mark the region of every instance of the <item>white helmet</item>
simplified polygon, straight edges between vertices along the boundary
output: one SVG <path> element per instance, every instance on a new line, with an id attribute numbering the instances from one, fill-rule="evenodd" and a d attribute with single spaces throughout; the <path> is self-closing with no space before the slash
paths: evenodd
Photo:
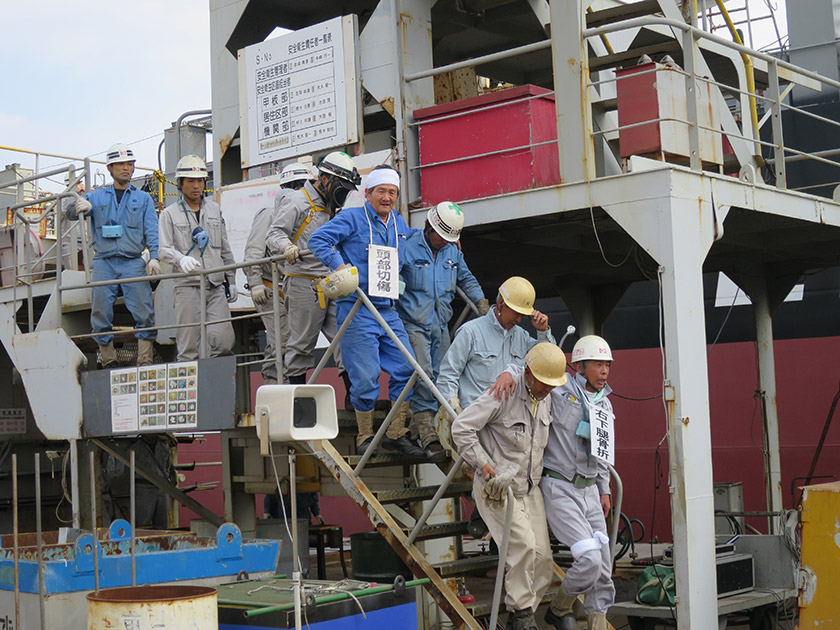
<path id="1" fill-rule="evenodd" d="M 317 178 L 309 167 L 303 164 L 298 163 L 294 163 L 283 168 L 280 175 L 280 183 L 281 187 L 287 187 L 295 182 L 303 182 L 313 180 Z"/>
<path id="2" fill-rule="evenodd" d="M 199 156 L 193 155 L 186 155 L 178 161 L 175 174 L 176 178 L 182 178 L 205 179 L 209 178 L 205 163 Z"/>
<path id="3" fill-rule="evenodd" d="M 135 157 L 131 148 L 122 143 L 116 143 L 109 148 L 106 154 L 106 166 L 123 162 L 135 162 Z"/>
<path id="4" fill-rule="evenodd" d="M 448 201 L 444 201 L 429 210 L 427 217 L 430 224 L 437 233 L 448 242 L 455 242 L 459 239 L 464 223 L 464 216 L 460 207 L 455 203 Z"/>
<path id="5" fill-rule="evenodd" d="M 588 335 L 580 338 L 573 347 L 572 354 L 572 363 L 589 360 L 613 361 L 610 347 L 602 337 L 595 335 Z"/>
<path id="6" fill-rule="evenodd" d="M 320 174 L 333 175 L 350 183 L 356 186 L 361 185 L 361 178 L 351 157 L 347 153 L 335 151 L 330 153 L 324 157 L 318 167 Z"/>
<path id="7" fill-rule="evenodd" d="M 342 299 L 354 294 L 359 285 L 358 269 L 354 266 L 348 266 L 333 272 L 327 276 L 319 280 L 318 284 L 328 299 Z"/>

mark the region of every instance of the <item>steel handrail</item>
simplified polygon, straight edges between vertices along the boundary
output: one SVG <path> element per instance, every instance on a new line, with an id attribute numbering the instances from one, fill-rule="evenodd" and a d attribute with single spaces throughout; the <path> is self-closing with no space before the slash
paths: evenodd
<path id="1" fill-rule="evenodd" d="M 507 503 L 505 515 L 504 532 L 499 550 L 499 558 L 496 575 L 489 628 L 495 629 L 497 627 L 496 623 L 498 618 L 503 578 L 505 573 L 505 563 L 510 537 L 510 532 L 512 521 L 514 495 L 511 487 L 507 487 Z"/>

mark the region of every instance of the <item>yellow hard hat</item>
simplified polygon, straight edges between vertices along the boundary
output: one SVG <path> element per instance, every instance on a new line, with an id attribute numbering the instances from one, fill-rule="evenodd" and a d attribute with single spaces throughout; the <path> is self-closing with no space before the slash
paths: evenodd
<path id="1" fill-rule="evenodd" d="M 333 272 L 327 276 L 317 282 L 328 299 L 343 299 L 354 293 L 358 287 L 359 283 L 358 272 L 356 266 L 348 266 Z"/>
<path id="2" fill-rule="evenodd" d="M 554 386 L 562 386 L 567 382 L 566 367 L 566 360 L 565 353 L 555 344 L 548 342 L 541 342 L 532 347 L 526 355 L 525 360 L 526 365 L 537 380 L 547 385 Z"/>
<path id="3" fill-rule="evenodd" d="M 513 310 L 524 315 L 530 315 L 534 312 L 535 291 L 534 287 L 527 279 L 517 276 L 513 276 L 505 281 L 499 288 L 499 292 L 506 305 Z"/>

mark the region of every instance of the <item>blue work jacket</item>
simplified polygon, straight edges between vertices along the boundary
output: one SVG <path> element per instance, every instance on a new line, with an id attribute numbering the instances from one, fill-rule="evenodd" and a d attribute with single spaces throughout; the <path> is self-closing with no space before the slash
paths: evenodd
<path id="1" fill-rule="evenodd" d="M 407 240 L 405 257 L 400 259 L 400 274 L 405 284 L 405 291 L 396 305 L 397 310 L 404 323 L 412 327 L 429 331 L 446 327 L 452 316 L 452 304 L 456 287 L 460 287 L 473 302 L 483 299 L 484 295 L 480 285 L 467 266 L 462 253 L 454 243 L 448 243 L 435 254 L 431 248 L 422 230 L 412 230 Z"/>
<path id="2" fill-rule="evenodd" d="M 147 193 L 139 190 L 133 184 L 127 187 L 118 206 L 113 185 L 95 189 L 86 195 L 86 199 L 92 204 L 91 219 L 92 239 L 96 258 L 107 258 L 115 256 L 134 258 L 140 257 L 144 249 L 148 248 L 151 258 L 158 259 L 158 219 L 152 199 Z M 102 234 L 103 225 L 121 225 L 123 229 L 122 234 L 119 238 L 105 238 Z M 68 204 L 65 213 L 68 218 L 77 219 L 75 204 Z"/>
<path id="3" fill-rule="evenodd" d="M 368 245 L 373 244 L 398 248 L 398 265 L 404 260 L 406 249 L 406 241 L 409 229 L 401 215 L 392 209 L 386 225 L 367 202 L 363 207 L 345 208 L 331 220 L 314 231 L 310 236 L 308 242 L 309 250 L 325 265 L 333 271 L 345 263 L 357 267 L 359 278 L 359 286 L 368 296 Z M 380 297 L 369 297 L 375 308 L 390 308 L 394 305 L 392 300 Z M 350 296 L 340 301 L 355 302 L 357 296 Z"/>

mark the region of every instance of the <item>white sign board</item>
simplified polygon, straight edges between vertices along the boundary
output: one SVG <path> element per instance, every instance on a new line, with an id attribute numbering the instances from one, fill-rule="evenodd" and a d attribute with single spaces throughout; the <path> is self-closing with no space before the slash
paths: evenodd
<path id="1" fill-rule="evenodd" d="M 26 433 L 26 408 L 4 408 L 0 410 L 0 434 L 21 434 Z"/>
<path id="2" fill-rule="evenodd" d="M 360 91 L 357 80 L 355 44 L 357 27 L 355 16 L 340 17 L 247 47 L 239 51 L 240 134 L 242 146 L 242 168 L 248 167 L 357 142 L 359 135 Z"/>
<path id="3" fill-rule="evenodd" d="M 613 413 L 599 406 L 586 402 L 591 428 L 590 450 L 592 455 L 612 465 L 615 463 L 615 448 L 614 417 Z"/>

